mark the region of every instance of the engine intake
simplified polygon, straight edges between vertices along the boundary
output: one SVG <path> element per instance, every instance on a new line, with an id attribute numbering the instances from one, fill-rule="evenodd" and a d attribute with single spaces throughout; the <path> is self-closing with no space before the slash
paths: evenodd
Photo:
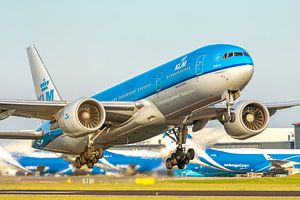
<path id="1" fill-rule="evenodd" d="M 242 101 L 237 103 L 235 107 L 235 114 L 236 118 L 234 122 L 226 122 L 224 123 L 224 127 L 227 133 L 233 138 L 243 140 L 254 136 L 260 133 L 265 130 L 268 125 L 269 121 L 269 117 L 270 117 L 268 109 L 264 105 L 257 101 L 249 100 L 247 101 Z"/>
<path id="2" fill-rule="evenodd" d="M 100 129 L 104 123 L 106 116 L 105 110 L 102 104 L 96 100 L 91 98 L 82 98 L 66 106 L 60 115 L 58 122 L 59 126 L 64 133 L 72 137 L 79 137 L 87 135 Z"/>

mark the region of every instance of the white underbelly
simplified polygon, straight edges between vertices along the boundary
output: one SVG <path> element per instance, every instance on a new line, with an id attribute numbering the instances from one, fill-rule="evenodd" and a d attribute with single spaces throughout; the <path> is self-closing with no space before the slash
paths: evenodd
<path id="1" fill-rule="evenodd" d="M 247 84 L 250 80 L 252 76 L 253 72 L 253 65 L 248 65 L 246 66 L 242 66 L 230 68 L 219 71 L 213 72 L 203 75 L 198 76 L 181 83 L 157 93 L 147 98 L 148 100 L 152 101 L 165 116 L 167 116 L 171 113 L 173 113 L 181 109 L 186 108 L 185 112 L 192 112 L 196 107 L 189 106 L 201 101 L 208 100 L 206 103 L 214 103 L 209 101 L 209 100 L 214 101 L 213 97 L 220 95 L 229 90 L 242 90 Z"/>

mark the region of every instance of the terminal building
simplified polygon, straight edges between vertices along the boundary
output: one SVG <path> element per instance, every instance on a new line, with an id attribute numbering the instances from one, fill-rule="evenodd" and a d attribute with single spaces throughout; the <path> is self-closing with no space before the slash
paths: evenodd
<path id="1" fill-rule="evenodd" d="M 292 124 L 294 125 L 295 133 L 295 140 L 294 138 L 295 142 L 295 149 L 300 149 L 300 122 Z"/>
<path id="2" fill-rule="evenodd" d="M 264 131 L 256 136 L 249 138 L 245 140 L 240 140 L 234 139 L 227 134 L 223 128 L 218 128 L 217 130 L 214 128 L 208 128 L 203 130 L 206 134 L 207 135 L 208 135 L 212 132 L 217 131 L 221 137 L 216 139 L 216 143 L 212 144 L 211 147 L 216 148 L 248 148 L 271 149 L 294 149 L 295 147 L 295 132 L 294 128 L 268 128 Z"/>

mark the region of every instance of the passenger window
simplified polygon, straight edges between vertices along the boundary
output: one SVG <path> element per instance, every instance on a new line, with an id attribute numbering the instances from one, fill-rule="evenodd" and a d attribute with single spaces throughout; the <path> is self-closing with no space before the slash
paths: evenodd
<path id="1" fill-rule="evenodd" d="M 234 55 L 233 52 L 231 52 L 228 54 L 228 58 L 233 56 Z"/>

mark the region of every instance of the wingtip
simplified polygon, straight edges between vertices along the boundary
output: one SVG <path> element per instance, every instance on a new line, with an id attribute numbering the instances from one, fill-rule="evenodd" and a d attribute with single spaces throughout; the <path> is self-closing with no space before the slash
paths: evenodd
<path id="1" fill-rule="evenodd" d="M 34 44 L 29 45 L 26 49 L 28 50 L 32 49 L 36 49 L 36 48 Z"/>

